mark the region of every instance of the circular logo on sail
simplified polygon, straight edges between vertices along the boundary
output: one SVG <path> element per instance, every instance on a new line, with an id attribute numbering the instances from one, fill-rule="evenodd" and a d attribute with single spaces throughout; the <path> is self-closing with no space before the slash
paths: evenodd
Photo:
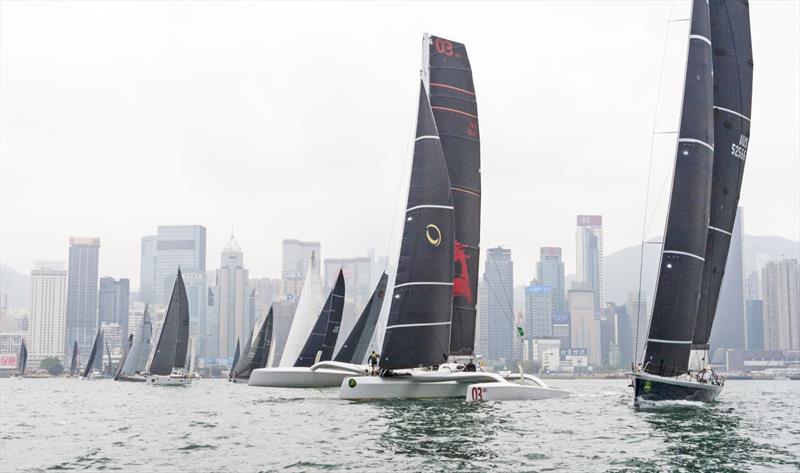
<path id="1" fill-rule="evenodd" d="M 442 239 L 442 235 L 440 229 L 434 224 L 429 224 L 426 228 L 426 236 L 429 243 L 437 247 L 441 244 Z"/>
<path id="2" fill-rule="evenodd" d="M 357 384 L 357 383 L 356 379 L 352 378 L 351 377 L 348 381 L 348 386 L 351 388 L 355 388 Z"/>
<path id="3" fill-rule="evenodd" d="M 644 392 L 646 393 L 650 393 L 652 389 L 652 382 L 649 380 L 645 380 L 644 385 Z"/>

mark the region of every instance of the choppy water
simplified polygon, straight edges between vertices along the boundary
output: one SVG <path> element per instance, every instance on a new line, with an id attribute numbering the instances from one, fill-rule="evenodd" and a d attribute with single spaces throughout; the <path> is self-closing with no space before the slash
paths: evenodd
<path id="1" fill-rule="evenodd" d="M 315 470 L 386 471 L 575 471 L 580 472 L 741 471 L 800 472 L 800 381 L 730 381 L 718 402 L 712 405 L 679 405 L 636 411 L 631 406 L 631 393 L 624 380 L 577 380 L 552 383 L 574 393 L 566 400 L 469 404 L 459 401 L 413 401 L 349 402 L 336 399 L 337 390 L 274 390 L 205 379 L 185 388 L 152 387 L 136 383 L 58 379 L 0 380 L 0 468 L 1 472 L 75 469 L 172 472 L 183 471 L 311 471 Z"/>

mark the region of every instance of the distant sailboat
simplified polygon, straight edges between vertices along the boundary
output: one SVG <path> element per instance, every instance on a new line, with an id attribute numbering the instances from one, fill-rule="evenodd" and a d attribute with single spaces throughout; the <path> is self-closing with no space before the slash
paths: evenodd
<path id="1" fill-rule="evenodd" d="M 328 297 L 319 316 L 294 365 L 296 367 L 308 367 L 321 361 L 331 360 L 338 337 L 344 306 L 345 283 L 342 270 L 340 268 L 334 287 Z"/>
<path id="2" fill-rule="evenodd" d="M 115 379 L 121 381 L 144 382 L 144 378 L 142 374 L 146 369 L 148 360 L 150 356 L 152 333 L 152 323 L 149 314 L 148 307 L 146 305 L 141 322 L 134 335 L 128 352 L 121 364 L 121 368 L 118 373 Z"/>
<path id="3" fill-rule="evenodd" d="M 629 375 L 633 380 L 635 406 L 642 401 L 678 400 L 713 401 L 721 392 L 724 382 L 707 364 L 708 343 L 732 233 L 749 137 L 753 66 L 750 40 L 749 7 L 746 1 L 693 0 L 683 104 L 673 184 L 649 333 L 643 363 Z"/>
<path id="4" fill-rule="evenodd" d="M 154 353 L 147 371 L 144 375 L 146 383 L 156 385 L 187 385 L 191 383 L 191 377 L 186 368 L 186 363 L 189 335 L 190 318 L 189 313 L 188 300 L 180 268 L 177 274 L 168 308 L 163 321 Z"/>
<path id="5" fill-rule="evenodd" d="M 128 338 L 127 344 L 124 348 L 123 355 L 119 362 L 117 364 L 113 377 L 114 380 L 118 380 L 121 374 L 128 356 L 132 347 L 134 335 L 130 334 Z"/>
<path id="6" fill-rule="evenodd" d="M 234 354 L 231 366 L 229 373 L 229 380 L 232 380 L 234 376 L 234 369 L 237 365 L 239 361 L 241 355 L 240 348 L 240 340 L 237 338 Z"/>
<path id="7" fill-rule="evenodd" d="M 102 377 L 103 360 L 102 362 L 103 355 L 104 337 L 102 329 L 98 328 L 90 354 L 82 375 L 82 379 L 89 380 Z"/>
<path id="8" fill-rule="evenodd" d="M 107 363 L 103 372 L 104 378 L 114 378 L 114 372 L 112 359 L 110 349 L 107 342 L 105 342 L 105 349 L 107 356 Z"/>
<path id="9" fill-rule="evenodd" d="M 78 346 L 77 341 L 74 341 L 69 372 L 69 377 L 74 377 L 76 373 L 78 366 Z"/>
<path id="10" fill-rule="evenodd" d="M 245 382 L 249 379 L 253 370 L 266 367 L 271 349 L 273 328 L 273 309 L 270 307 L 270 311 L 260 325 L 255 328 L 255 336 L 251 335 L 252 342 L 232 371 L 232 380 L 235 382 Z"/>
<path id="11" fill-rule="evenodd" d="M 28 352 L 26 344 L 24 338 L 21 340 L 19 353 L 17 357 L 16 364 L 16 376 L 23 377 L 25 374 L 27 364 Z"/>

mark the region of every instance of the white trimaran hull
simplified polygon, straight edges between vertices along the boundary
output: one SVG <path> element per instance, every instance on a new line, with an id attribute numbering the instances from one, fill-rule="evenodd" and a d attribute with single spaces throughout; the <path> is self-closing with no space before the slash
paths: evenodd
<path id="1" fill-rule="evenodd" d="M 394 376 L 382 377 L 349 377 L 343 380 L 340 389 L 340 398 L 350 400 L 407 399 L 460 398 L 470 401 L 511 400 L 533 400 L 568 397 L 568 392 L 547 386 L 542 380 L 530 375 L 525 375 L 524 383 L 519 383 L 520 375 L 514 375 L 504 378 L 494 373 L 476 372 L 440 372 L 411 370 Z"/>
<path id="2" fill-rule="evenodd" d="M 367 366 L 330 361 L 317 363 L 309 367 L 287 367 L 265 368 L 253 370 L 248 381 L 249 386 L 291 388 L 315 388 L 340 387 L 345 378 L 365 375 L 367 371 Z"/>

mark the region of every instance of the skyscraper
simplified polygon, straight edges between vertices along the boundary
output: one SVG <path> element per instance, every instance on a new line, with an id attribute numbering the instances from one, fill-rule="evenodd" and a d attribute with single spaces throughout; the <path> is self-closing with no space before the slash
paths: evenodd
<path id="1" fill-rule="evenodd" d="M 487 249 L 487 255 L 484 276 L 487 298 L 486 311 L 488 330 L 488 358 L 492 360 L 511 360 L 513 353 L 513 342 L 515 335 L 513 304 L 513 263 L 510 250 L 501 247 Z"/>
<path id="2" fill-rule="evenodd" d="M 117 280 L 112 277 L 102 277 L 99 281 L 98 310 L 98 319 L 101 324 L 116 324 L 120 326 L 122 339 L 127 339 L 129 331 L 128 323 L 129 309 L 129 288 L 130 284 L 129 279 L 123 278 Z"/>
<path id="3" fill-rule="evenodd" d="M 199 225 L 160 225 L 158 227 L 155 244 L 155 257 L 153 261 L 153 281 L 152 300 L 143 299 L 140 292 L 140 299 L 144 302 L 159 304 L 168 304 L 178 268 L 183 272 L 190 271 L 205 271 L 206 265 L 206 228 Z M 142 241 L 142 259 L 143 275 L 150 270 L 144 268 L 149 264 L 152 247 L 151 237 L 144 237 Z"/>
<path id="4" fill-rule="evenodd" d="M 539 284 L 535 281 L 525 288 L 525 339 L 529 342 L 527 343 L 528 351 L 527 355 L 529 360 L 537 360 L 537 355 L 533 351 L 534 346 L 533 341 L 535 339 L 551 338 L 553 336 L 552 325 L 552 319 L 555 303 L 554 299 L 555 291 L 550 287 Z"/>
<path id="5" fill-rule="evenodd" d="M 249 311 L 250 303 L 248 288 L 249 281 L 248 272 L 243 265 L 243 252 L 232 235 L 221 254 L 221 266 L 217 273 L 219 320 L 219 350 L 220 356 L 228 356 L 234 353 L 237 338 L 244 344 L 251 332 Z"/>
<path id="6" fill-rule="evenodd" d="M 747 330 L 746 335 L 746 349 L 752 351 L 760 351 L 764 349 L 764 336 L 763 313 L 763 301 L 759 299 L 746 301 Z"/>
<path id="7" fill-rule="evenodd" d="M 577 277 L 581 289 L 587 289 L 595 292 L 595 307 L 605 307 L 604 276 L 604 257 L 602 216 L 596 215 L 577 215 L 576 239 Z"/>
<path id="8" fill-rule="evenodd" d="M 77 341 L 80 353 L 89 353 L 91 348 L 98 325 L 97 313 L 98 303 L 98 271 L 100 238 L 70 237 L 65 333 L 65 357 L 69 355 L 66 351 L 72 351 L 73 342 Z"/>
<path id="9" fill-rule="evenodd" d="M 138 301 L 155 303 L 155 281 L 156 259 L 157 237 L 156 235 L 142 237 L 141 241 L 140 264 L 140 280 Z"/>
<path id="10" fill-rule="evenodd" d="M 597 311 L 594 304 L 595 298 L 595 292 L 588 289 L 573 289 L 568 292 L 570 315 L 570 335 L 572 348 L 582 348 L 588 350 L 589 364 L 595 366 L 602 366 L 601 332 L 600 321 L 596 316 Z"/>
<path id="11" fill-rule="evenodd" d="M 777 260 L 769 261 L 762 270 L 762 289 L 764 309 L 764 350 L 800 350 L 800 318 L 798 304 L 800 300 L 800 268 L 796 259 L 782 258 Z"/>
<path id="12" fill-rule="evenodd" d="M 562 251 L 560 247 L 540 247 L 540 259 L 537 265 L 537 279 L 541 285 L 552 288 L 554 301 L 554 312 L 565 312 L 566 310 L 564 265 L 561 258 Z"/>
<path id="13" fill-rule="evenodd" d="M 632 361 L 638 363 L 640 358 L 644 355 L 644 347 L 647 343 L 647 335 L 650 331 L 650 311 L 647 305 L 647 293 L 643 291 L 642 292 L 632 291 L 628 293 L 628 300 L 625 306 L 627 310 L 631 325 L 631 333 L 633 337 L 631 341 L 632 353 L 633 356 Z"/>
<path id="14" fill-rule="evenodd" d="M 47 357 L 55 356 L 63 360 L 65 351 L 64 339 L 66 315 L 67 275 L 63 262 L 37 262 L 31 273 L 31 304 L 29 324 L 30 363 L 36 363 Z"/>
<path id="15" fill-rule="evenodd" d="M 284 282 L 284 292 L 287 300 L 296 303 L 302 289 L 303 283 L 305 279 L 305 273 L 308 269 L 308 263 L 311 259 L 312 252 L 316 255 L 317 261 L 321 261 L 320 242 L 303 241 L 294 239 L 284 239 L 282 245 L 282 273 L 281 277 Z"/>
<path id="16" fill-rule="evenodd" d="M 186 271 L 182 270 L 182 275 L 187 295 L 190 319 L 190 335 L 194 337 L 196 354 L 200 358 L 207 358 L 207 334 L 211 331 L 217 332 L 218 326 L 209 326 L 207 318 L 207 312 L 208 286 L 206 280 L 206 272 L 198 270 L 191 269 Z"/>
<path id="17" fill-rule="evenodd" d="M 476 344 L 475 353 L 487 357 L 488 355 L 488 338 L 489 332 L 488 315 L 487 300 L 486 285 L 482 277 L 478 284 L 478 300 L 476 310 L 477 325 L 478 329 L 476 335 Z"/>
<path id="18" fill-rule="evenodd" d="M 715 319 L 710 336 L 710 347 L 715 348 L 727 348 L 745 350 L 745 287 L 743 261 L 743 210 L 740 206 L 737 211 L 718 301 Z"/>

